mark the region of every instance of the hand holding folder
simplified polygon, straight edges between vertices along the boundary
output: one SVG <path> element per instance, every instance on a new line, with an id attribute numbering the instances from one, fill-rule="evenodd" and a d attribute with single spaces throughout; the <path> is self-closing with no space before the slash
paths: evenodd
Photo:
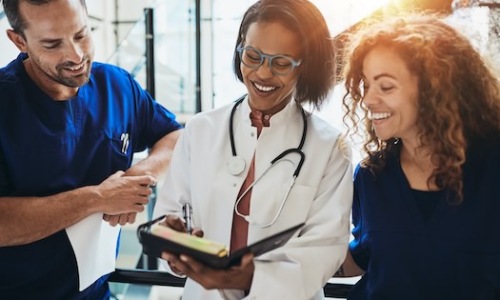
<path id="1" fill-rule="evenodd" d="M 229 250 L 225 245 L 206 239 L 193 235 L 175 230 L 163 225 L 157 223 L 157 224 L 152 225 L 150 230 L 153 235 L 163 238 L 177 244 L 181 246 L 187 247 L 197 251 L 203 252 L 221 257 L 227 256 Z"/>
<path id="2" fill-rule="evenodd" d="M 176 231 L 158 223 L 164 218 L 164 216 L 141 225 L 137 230 L 138 237 L 143 247 L 143 253 L 159 258 L 164 251 L 177 255 L 184 254 L 191 257 L 208 266 L 217 269 L 225 269 L 239 264 L 243 255 L 249 252 L 253 253 L 255 257 L 284 245 L 304 223 L 299 224 L 277 233 L 236 251 L 230 254 L 228 247 L 220 243 L 188 234 L 188 233 Z"/>

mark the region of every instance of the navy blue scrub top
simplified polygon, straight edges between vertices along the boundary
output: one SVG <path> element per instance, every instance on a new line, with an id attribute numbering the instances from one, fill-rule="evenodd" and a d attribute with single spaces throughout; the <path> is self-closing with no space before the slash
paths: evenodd
<path id="1" fill-rule="evenodd" d="M 115 66 L 94 62 L 89 82 L 80 88 L 76 96 L 66 101 L 54 101 L 38 88 L 28 76 L 23 66 L 23 60 L 27 58 L 26 54 L 20 54 L 16 60 L 0 70 L 0 196 L 45 196 L 85 186 L 98 184 L 118 170 L 125 170 L 130 167 L 134 152 L 143 151 L 168 133 L 181 128 L 173 114 L 151 98 L 127 72 Z M 0 297 L 8 299 L 85 299 L 82 293 L 77 293 L 78 283 L 75 257 L 65 231 L 61 231 L 47 238 L 27 245 L 11 247 L 0 247 Z M 88 299 L 102 299 L 102 291 L 92 292 L 103 283 L 98 282 L 87 290 Z M 124 148 L 123 134 L 128 134 L 129 146 Z"/>
<path id="2" fill-rule="evenodd" d="M 444 197 L 440 197 L 428 217 L 423 214 L 401 168 L 398 155 L 393 155 L 382 172 L 376 177 L 366 169 L 358 167 L 355 174 L 355 190 L 353 207 L 354 239 L 350 244 L 350 250 L 356 263 L 367 272 L 352 289 L 348 299 L 352 300 L 363 299 L 399 300 L 444 299 L 464 300 L 477 299 L 487 300 L 500 299 L 500 199 L 498 174 L 500 169 L 500 135 L 487 140 L 478 139 L 471 141 L 464 167 L 464 202 L 459 205 L 449 205 Z M 431 192 L 430 198 L 436 196 L 435 192 Z"/>

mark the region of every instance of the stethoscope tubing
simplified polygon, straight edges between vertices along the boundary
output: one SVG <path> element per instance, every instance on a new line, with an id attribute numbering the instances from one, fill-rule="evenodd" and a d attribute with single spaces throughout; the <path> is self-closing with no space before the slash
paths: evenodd
<path id="1" fill-rule="evenodd" d="M 300 171 L 305 160 L 305 155 L 302 149 L 305 142 L 306 137 L 307 133 L 307 117 L 304 110 L 302 106 L 299 105 L 301 110 L 301 114 L 303 121 L 303 129 L 299 145 L 295 148 L 286 149 L 272 160 L 270 164 L 273 164 L 287 155 L 294 152 L 299 154 L 301 157 L 300 161 L 294 173 L 295 178 L 299 175 Z M 246 96 L 246 95 L 238 99 L 235 103 L 231 111 L 229 121 L 229 134 L 231 150 L 233 157 L 238 157 L 237 153 L 236 148 L 234 136 L 234 127 L 233 125 L 234 117 L 237 107 L 242 103 Z"/>
<path id="2" fill-rule="evenodd" d="M 307 118 L 304 109 L 300 105 L 303 122 L 303 131 L 299 145 L 295 148 L 286 149 L 274 158 L 266 168 L 252 183 L 249 187 L 244 190 L 235 202 L 234 210 L 237 215 L 245 219 L 247 222 L 255 224 L 262 228 L 267 228 L 273 225 L 278 219 L 282 212 L 291 190 L 295 183 L 296 179 L 298 176 L 305 160 L 305 155 L 302 149 L 305 142 L 307 131 Z M 277 212 L 271 221 L 264 225 L 259 225 L 252 221 L 249 215 L 243 215 L 237 208 L 244 195 L 265 175 L 272 166 L 281 161 L 283 161 L 284 157 L 292 153 L 295 153 L 299 155 L 300 159 L 293 174 L 291 182 Z M 238 106 L 242 103 L 246 96 L 244 96 L 236 101 L 231 111 L 229 122 L 229 132 L 232 155 L 232 158 L 238 158 L 235 145 L 233 123 L 234 115 Z"/>

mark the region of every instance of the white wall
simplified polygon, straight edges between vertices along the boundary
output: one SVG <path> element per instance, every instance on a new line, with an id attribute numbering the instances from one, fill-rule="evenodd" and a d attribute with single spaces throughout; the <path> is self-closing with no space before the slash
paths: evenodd
<path id="1" fill-rule="evenodd" d="M 19 51 L 14 45 L 8 38 L 6 32 L 6 30 L 11 27 L 10 26 L 6 18 L 4 18 L 0 20 L 0 47 L 1 51 L 0 60 L 0 67 L 4 66 L 14 59 L 19 53 Z"/>

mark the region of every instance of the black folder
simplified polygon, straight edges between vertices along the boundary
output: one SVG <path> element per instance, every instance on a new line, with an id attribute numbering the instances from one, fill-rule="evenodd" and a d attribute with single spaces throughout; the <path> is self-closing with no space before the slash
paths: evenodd
<path id="1" fill-rule="evenodd" d="M 151 227 L 156 223 L 160 222 L 165 216 L 164 216 L 143 224 L 138 227 L 137 232 L 139 240 L 142 245 L 144 253 L 151 256 L 161 258 L 161 253 L 164 251 L 177 255 L 184 254 L 193 258 L 208 266 L 217 269 L 225 269 L 240 263 L 243 255 L 252 251 L 255 257 L 282 246 L 293 236 L 296 231 L 302 227 L 304 223 L 299 224 L 277 233 L 238 250 L 230 254 L 220 256 L 186 246 L 156 235 L 151 232 Z"/>

